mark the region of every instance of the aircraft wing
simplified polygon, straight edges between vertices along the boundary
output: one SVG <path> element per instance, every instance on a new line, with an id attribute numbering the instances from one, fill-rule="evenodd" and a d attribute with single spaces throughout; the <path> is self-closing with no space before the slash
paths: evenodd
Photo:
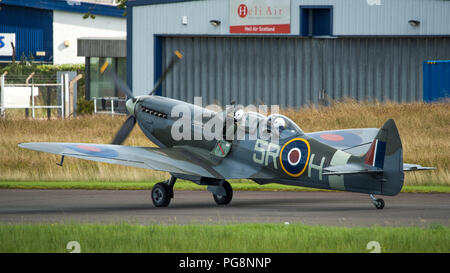
<path id="1" fill-rule="evenodd" d="M 150 169 L 173 173 L 204 177 L 212 177 L 219 178 L 219 174 L 207 164 L 202 164 L 202 161 L 197 158 L 192 154 L 183 149 L 171 148 L 161 148 L 137 147 L 117 145 L 101 144 L 73 143 L 20 143 L 20 147 L 32 150 L 95 161 L 134 167 Z"/>
<path id="2" fill-rule="evenodd" d="M 359 129 L 353 129 L 335 130 L 306 133 L 306 135 L 318 141 L 335 148 L 346 152 L 356 156 L 360 156 L 366 153 L 369 149 L 372 142 L 376 136 L 380 128 L 361 128 Z"/>

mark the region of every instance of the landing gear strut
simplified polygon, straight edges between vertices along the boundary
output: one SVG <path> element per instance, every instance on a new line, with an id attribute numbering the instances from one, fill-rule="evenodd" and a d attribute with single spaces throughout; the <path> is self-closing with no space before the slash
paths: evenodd
<path id="1" fill-rule="evenodd" d="M 151 196 L 154 206 L 159 207 L 167 207 L 169 204 L 174 195 L 173 192 L 173 187 L 175 183 L 176 179 L 176 178 L 172 176 L 169 180 L 155 184 L 153 188 L 152 189 Z"/>
<path id="2" fill-rule="evenodd" d="M 370 193 L 370 198 L 371 198 L 374 205 L 377 209 L 383 209 L 385 204 L 383 199 L 379 198 L 377 199 L 371 194 Z"/>

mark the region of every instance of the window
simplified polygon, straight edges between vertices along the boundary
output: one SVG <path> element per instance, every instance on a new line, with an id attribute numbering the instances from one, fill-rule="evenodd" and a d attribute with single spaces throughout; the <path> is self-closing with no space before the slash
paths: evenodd
<path id="1" fill-rule="evenodd" d="M 101 71 L 102 66 L 107 62 L 107 69 L 113 71 L 122 81 L 126 82 L 126 58 L 113 58 L 95 57 L 91 57 L 89 61 L 90 69 L 89 68 L 90 73 L 89 77 L 90 81 L 90 97 L 124 97 L 125 95 L 118 91 L 115 87 L 115 85 L 111 77 L 106 73 L 102 74 Z"/>
<path id="2" fill-rule="evenodd" d="M 303 36 L 332 36 L 332 6 L 300 6 L 300 34 Z"/>

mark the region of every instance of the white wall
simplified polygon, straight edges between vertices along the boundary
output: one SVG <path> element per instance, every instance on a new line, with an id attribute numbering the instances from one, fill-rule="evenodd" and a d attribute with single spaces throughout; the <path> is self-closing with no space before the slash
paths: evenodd
<path id="1" fill-rule="evenodd" d="M 111 17 L 96 15 L 95 19 L 83 19 L 83 14 L 55 10 L 53 14 L 53 48 L 54 64 L 73 64 L 84 63 L 84 57 L 77 57 L 77 39 L 84 37 L 120 37 L 122 38 L 126 36 L 126 18 Z M 71 44 L 67 47 L 64 44 L 66 40 Z"/>

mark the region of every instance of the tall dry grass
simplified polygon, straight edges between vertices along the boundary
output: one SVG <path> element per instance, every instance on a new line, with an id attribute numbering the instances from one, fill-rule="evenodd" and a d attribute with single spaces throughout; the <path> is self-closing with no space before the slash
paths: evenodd
<path id="1" fill-rule="evenodd" d="M 148 170 L 93 162 L 70 158 L 66 158 L 63 169 L 54 164 L 60 160 L 58 156 L 21 149 L 16 144 L 23 142 L 72 142 L 109 143 L 125 119 L 125 117 L 100 115 L 80 117 L 66 120 L 33 120 L 16 117 L 0 119 L 0 180 L 27 180 L 130 181 L 164 180 L 168 177 L 166 173 Z M 450 176 L 448 171 L 450 151 L 450 102 L 433 104 L 417 103 L 398 104 L 394 103 L 358 103 L 354 101 L 348 101 L 341 103 L 336 103 L 329 107 L 307 107 L 299 109 L 289 109 L 282 112 L 294 120 L 306 132 L 346 128 L 381 127 L 387 119 L 392 118 L 396 121 L 403 142 L 405 162 L 438 167 L 437 171 L 407 174 L 405 181 L 407 185 L 424 185 L 431 184 L 450 185 Z M 124 145 L 154 146 L 136 126 Z"/>

